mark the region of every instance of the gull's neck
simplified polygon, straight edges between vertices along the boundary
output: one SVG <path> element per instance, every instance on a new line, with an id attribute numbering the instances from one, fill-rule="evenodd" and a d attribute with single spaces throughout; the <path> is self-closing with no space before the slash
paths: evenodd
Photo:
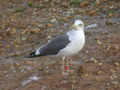
<path id="1" fill-rule="evenodd" d="M 84 32 L 84 27 L 79 27 L 75 30 L 79 32 Z"/>

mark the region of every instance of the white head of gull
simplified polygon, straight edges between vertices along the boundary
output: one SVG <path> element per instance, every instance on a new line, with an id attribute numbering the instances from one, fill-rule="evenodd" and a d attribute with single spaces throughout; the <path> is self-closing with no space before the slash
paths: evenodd
<path id="1" fill-rule="evenodd" d="M 80 20 L 75 20 L 74 24 L 72 26 L 73 28 L 79 30 L 83 30 L 84 28 L 84 23 Z"/>

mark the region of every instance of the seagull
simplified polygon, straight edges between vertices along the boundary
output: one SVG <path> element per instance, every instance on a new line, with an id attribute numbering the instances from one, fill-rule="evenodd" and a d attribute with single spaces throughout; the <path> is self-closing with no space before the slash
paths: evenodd
<path id="1" fill-rule="evenodd" d="M 85 37 L 84 28 L 84 24 L 82 20 L 75 20 L 73 25 L 72 26 L 72 30 L 68 32 L 58 36 L 44 45 L 41 46 L 41 47 L 30 53 L 28 57 L 30 58 L 44 56 L 60 56 L 64 58 L 64 60 L 66 56 L 67 57 L 72 56 L 76 54 L 82 49 L 85 44 Z"/>

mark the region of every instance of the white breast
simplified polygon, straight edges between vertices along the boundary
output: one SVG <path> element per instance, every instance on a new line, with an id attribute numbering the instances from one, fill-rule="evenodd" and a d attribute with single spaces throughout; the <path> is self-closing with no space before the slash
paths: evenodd
<path id="1" fill-rule="evenodd" d="M 59 55 L 68 56 L 73 55 L 79 52 L 83 47 L 85 43 L 85 38 L 84 31 L 82 30 L 78 31 L 72 31 L 67 33 L 68 37 L 69 35 L 69 40 L 72 42 L 68 44 L 65 48 L 60 51 Z"/>

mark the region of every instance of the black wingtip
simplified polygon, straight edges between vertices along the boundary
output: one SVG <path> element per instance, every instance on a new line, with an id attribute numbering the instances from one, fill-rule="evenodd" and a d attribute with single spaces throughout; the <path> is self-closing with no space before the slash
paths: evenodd
<path id="1" fill-rule="evenodd" d="M 25 58 L 31 58 L 36 57 L 35 52 L 34 52 L 30 53 L 30 54 L 25 56 Z"/>

